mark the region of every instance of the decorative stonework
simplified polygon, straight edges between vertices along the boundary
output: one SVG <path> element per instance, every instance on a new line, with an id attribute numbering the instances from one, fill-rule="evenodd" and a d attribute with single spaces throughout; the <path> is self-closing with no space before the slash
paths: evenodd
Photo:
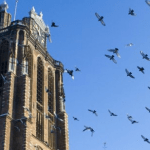
<path id="1" fill-rule="evenodd" d="M 4 1 L 0 6 L 0 12 L 3 11 L 7 12 L 8 7 L 9 9 L 8 5 L 5 0 Z"/>
<path id="2" fill-rule="evenodd" d="M 41 11 L 39 15 L 35 12 L 35 8 L 33 6 L 31 10 L 29 13 L 30 17 L 34 19 L 35 21 L 40 27 L 47 35 L 47 36 L 50 35 L 49 27 L 45 25 L 44 21 L 43 20 L 43 14 Z"/>

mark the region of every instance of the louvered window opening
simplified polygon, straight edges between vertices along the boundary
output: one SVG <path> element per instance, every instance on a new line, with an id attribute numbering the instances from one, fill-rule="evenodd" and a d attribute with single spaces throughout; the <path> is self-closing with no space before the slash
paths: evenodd
<path id="1" fill-rule="evenodd" d="M 49 113 L 50 111 L 53 115 L 53 110 L 54 112 L 53 108 L 54 102 L 53 103 L 54 99 L 54 78 L 51 70 L 49 67 L 48 72 L 48 88 L 51 94 L 48 94 L 48 103 Z"/>
<path id="2" fill-rule="evenodd" d="M 0 45 L 0 115 L 1 113 L 2 103 L 2 99 L 3 87 L 4 83 L 2 78 L 1 75 L 1 73 L 4 77 L 7 72 L 8 68 L 9 53 L 9 42 L 5 40 L 4 39 Z"/>
<path id="3" fill-rule="evenodd" d="M 36 135 L 39 140 L 43 141 L 43 137 L 44 133 L 43 135 L 44 129 L 44 124 L 43 126 L 44 121 L 43 110 L 44 112 L 43 107 L 43 67 L 42 62 L 40 58 L 38 58 L 37 74 L 37 111 L 36 126 Z"/>
<path id="4" fill-rule="evenodd" d="M 54 137 L 56 130 L 52 125 L 52 121 L 48 120 L 48 143 L 52 149 L 53 147 L 54 149 Z M 53 132 L 53 133 L 52 134 L 52 132 Z"/>
<path id="5" fill-rule="evenodd" d="M 25 51 L 25 55 L 26 57 L 25 58 L 28 62 L 28 69 L 27 73 L 28 71 L 28 75 L 30 78 L 30 92 L 29 105 L 30 110 L 32 113 L 32 74 L 33 66 L 32 68 L 33 64 L 33 61 L 32 56 L 31 49 L 30 49 L 26 47 Z"/>

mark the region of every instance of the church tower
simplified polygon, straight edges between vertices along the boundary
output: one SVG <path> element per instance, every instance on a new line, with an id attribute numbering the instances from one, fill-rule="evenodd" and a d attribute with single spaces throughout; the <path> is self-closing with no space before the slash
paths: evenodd
<path id="1" fill-rule="evenodd" d="M 68 123 L 68 117 L 65 108 L 65 94 L 63 86 L 63 73 L 64 69 L 62 63 L 52 58 L 47 50 L 47 37 L 50 41 L 50 34 L 49 27 L 44 24 L 42 12 L 38 15 L 33 7 L 29 13 L 29 17 L 26 17 L 21 20 L 18 20 L 11 22 L 11 15 L 7 12 L 8 6 L 6 2 L 0 5 L 0 150 L 69 150 Z"/>

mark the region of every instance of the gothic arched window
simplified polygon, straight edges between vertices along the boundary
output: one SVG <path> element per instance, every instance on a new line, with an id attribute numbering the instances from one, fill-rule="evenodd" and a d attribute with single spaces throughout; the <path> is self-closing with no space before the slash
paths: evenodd
<path id="1" fill-rule="evenodd" d="M 44 107 L 43 94 L 43 89 L 44 79 L 43 81 L 44 77 L 43 79 L 44 75 L 44 70 L 43 63 L 41 59 L 41 58 L 38 57 L 37 64 L 37 111 L 36 126 L 36 135 L 38 139 L 43 140 L 44 125 L 43 124 L 44 120 L 43 115 L 44 108 L 43 105 Z"/>
<path id="2" fill-rule="evenodd" d="M 48 88 L 51 94 L 48 94 L 48 109 L 49 107 L 48 111 L 53 114 L 54 109 L 53 111 L 54 105 L 54 79 L 53 74 L 51 69 L 49 67 L 48 72 Z"/>

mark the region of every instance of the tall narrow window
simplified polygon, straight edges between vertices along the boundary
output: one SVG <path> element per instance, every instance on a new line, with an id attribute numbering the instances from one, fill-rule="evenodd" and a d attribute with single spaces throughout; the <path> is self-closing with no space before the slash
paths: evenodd
<path id="1" fill-rule="evenodd" d="M 52 71 L 49 67 L 48 72 L 48 88 L 51 94 L 48 94 L 48 109 L 49 107 L 48 111 L 53 114 L 54 108 L 53 110 L 54 105 L 54 101 L 53 103 L 54 99 L 54 93 L 53 95 L 54 91 L 54 78 L 52 72 Z"/>
<path id="2" fill-rule="evenodd" d="M 36 135 L 38 139 L 43 140 L 43 130 L 44 132 L 43 127 L 44 129 L 43 121 L 44 123 L 43 113 L 44 109 L 43 108 L 44 103 L 43 100 L 43 83 L 44 71 L 43 71 L 44 69 L 43 64 L 41 58 L 38 58 L 37 63 L 37 111 L 36 126 Z"/>
<path id="3" fill-rule="evenodd" d="M 7 73 L 8 68 L 9 54 L 9 42 L 5 40 L 4 39 L 0 45 L 0 112 L 1 114 L 2 100 L 2 96 L 3 82 L 1 75 L 1 74 L 4 75 Z"/>
<path id="4" fill-rule="evenodd" d="M 26 73 L 26 75 L 27 73 L 30 78 L 30 93 L 29 104 L 29 108 L 32 114 L 32 83 L 33 79 L 32 81 L 33 75 L 33 58 L 32 53 L 30 47 L 25 47 L 24 57 L 25 59 L 24 60 L 25 64 L 24 62 L 24 67 L 23 67 Z"/>

